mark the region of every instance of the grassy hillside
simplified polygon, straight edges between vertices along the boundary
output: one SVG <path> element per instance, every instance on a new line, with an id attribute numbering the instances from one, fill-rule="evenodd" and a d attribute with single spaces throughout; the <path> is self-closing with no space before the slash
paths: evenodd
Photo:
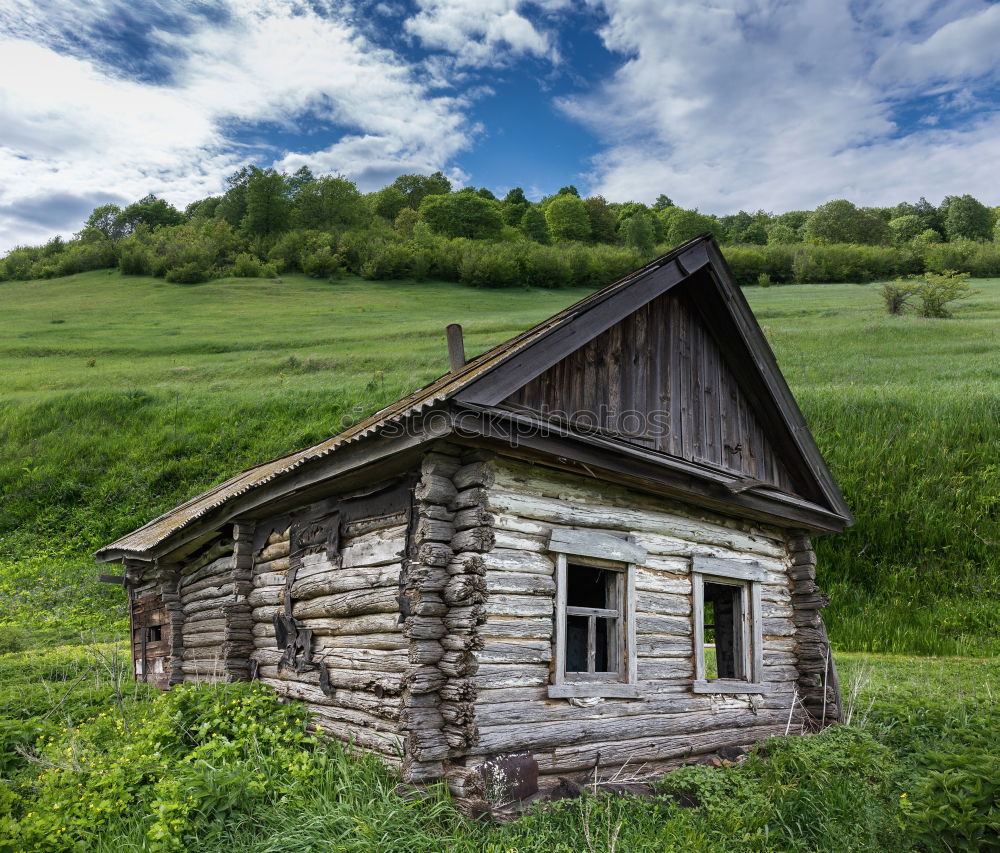
<path id="1" fill-rule="evenodd" d="M 115 630 L 123 615 L 120 591 L 95 584 L 89 551 L 241 468 L 326 437 L 447 369 L 443 329 L 448 322 L 463 322 L 470 355 L 501 341 L 585 294 L 579 290 L 477 290 L 441 283 L 322 282 L 296 275 L 277 280 L 227 279 L 189 286 L 101 271 L 50 281 L 0 284 L 4 320 L 0 333 L 0 647 L 24 645 L 27 623 L 58 638 L 80 629 Z M 840 648 L 921 653 L 995 653 L 1000 651 L 1000 557 L 1000 359 L 1000 280 L 977 281 L 980 292 L 947 321 L 883 315 L 875 286 L 833 285 L 757 288 L 746 291 L 859 522 L 852 531 L 819 543 L 822 580 L 832 593 L 831 634 Z"/>

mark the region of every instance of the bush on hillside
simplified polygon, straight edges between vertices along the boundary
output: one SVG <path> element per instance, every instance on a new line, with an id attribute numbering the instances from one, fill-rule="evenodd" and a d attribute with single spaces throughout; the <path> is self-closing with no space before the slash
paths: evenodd
<path id="1" fill-rule="evenodd" d="M 150 851 L 182 851 L 232 820 L 252 814 L 255 808 L 302 789 L 321 776 L 326 758 L 319 739 L 305 731 L 309 713 L 302 704 L 284 705 L 273 691 L 257 683 L 227 685 L 222 690 L 207 684 L 178 686 L 146 706 L 138 706 L 127 730 L 119 718 L 103 713 L 91 723 L 50 738 L 42 746 L 41 771 L 21 792 L 26 804 L 0 826 L 16 845 L 10 849 L 54 851 L 88 849 L 109 829 L 136 820 L 144 826 Z"/>

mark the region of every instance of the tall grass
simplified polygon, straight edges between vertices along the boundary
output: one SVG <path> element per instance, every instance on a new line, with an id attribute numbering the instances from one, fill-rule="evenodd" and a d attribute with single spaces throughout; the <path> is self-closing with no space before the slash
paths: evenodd
<path id="1" fill-rule="evenodd" d="M 583 295 L 585 291 L 480 290 L 439 283 L 345 281 L 333 284 L 291 275 L 280 281 L 232 279 L 191 286 L 97 272 L 46 283 L 3 283 L 4 319 L 0 337 L 0 624 L 48 623 L 53 636 L 75 637 L 79 627 L 118 628 L 122 623 L 122 590 L 98 584 L 90 551 L 227 476 L 267 458 L 321 440 L 447 369 L 443 325 L 462 321 L 470 354 L 500 342 Z M 838 285 L 750 288 L 746 292 L 812 428 L 859 521 L 853 529 L 818 541 L 821 581 L 834 599 L 827 613 L 833 639 L 840 648 L 935 654 L 1000 652 L 1000 548 L 1000 318 L 1000 280 L 975 282 L 979 293 L 947 320 L 886 316 L 875 286 Z"/>

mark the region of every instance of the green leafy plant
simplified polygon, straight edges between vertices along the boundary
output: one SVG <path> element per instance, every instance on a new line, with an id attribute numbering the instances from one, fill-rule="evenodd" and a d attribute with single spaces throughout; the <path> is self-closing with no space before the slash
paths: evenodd
<path id="1" fill-rule="evenodd" d="M 939 274 L 931 272 L 925 273 L 923 280 L 916 290 L 920 303 L 919 312 L 921 316 L 931 318 L 947 318 L 953 316 L 948 306 L 957 301 L 971 297 L 975 292 L 968 282 L 969 273 L 950 270 Z"/>

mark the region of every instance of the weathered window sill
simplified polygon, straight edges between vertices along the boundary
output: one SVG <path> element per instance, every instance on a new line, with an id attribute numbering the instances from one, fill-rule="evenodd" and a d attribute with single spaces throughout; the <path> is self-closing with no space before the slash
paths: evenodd
<path id="1" fill-rule="evenodd" d="M 709 681 L 694 681 L 691 685 L 693 693 L 724 694 L 743 694 L 768 692 L 770 686 L 765 683 L 754 683 L 736 680 L 711 680 Z"/>
<path id="2" fill-rule="evenodd" d="M 609 698 L 640 698 L 640 687 L 635 684 L 613 683 L 591 683 L 565 683 L 549 686 L 548 691 L 549 698 L 586 698 L 590 697 Z"/>

